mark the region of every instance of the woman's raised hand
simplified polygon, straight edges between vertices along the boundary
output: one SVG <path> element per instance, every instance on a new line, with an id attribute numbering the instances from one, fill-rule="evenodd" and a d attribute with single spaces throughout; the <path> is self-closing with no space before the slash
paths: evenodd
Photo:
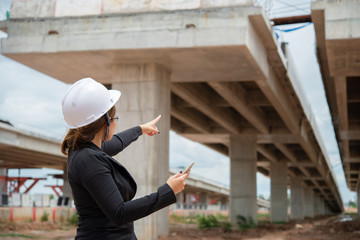
<path id="1" fill-rule="evenodd" d="M 158 129 L 155 125 L 160 119 L 161 117 L 161 115 L 160 115 L 151 121 L 147 123 L 140 125 L 143 134 L 148 134 L 146 135 L 152 136 L 160 133 Z"/>
<path id="2" fill-rule="evenodd" d="M 185 181 L 188 176 L 189 176 L 189 172 L 187 173 L 178 173 L 168 178 L 167 182 L 166 182 L 172 189 L 175 195 L 182 191 L 184 189 L 185 185 Z"/>

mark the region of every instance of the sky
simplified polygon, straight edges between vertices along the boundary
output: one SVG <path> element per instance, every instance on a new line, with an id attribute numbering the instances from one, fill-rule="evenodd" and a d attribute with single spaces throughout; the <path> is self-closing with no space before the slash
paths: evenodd
<path id="1" fill-rule="evenodd" d="M 69 85 L 27 67 L 0 54 L 0 119 L 9 121 L 17 128 L 32 131 L 50 137 L 61 140 L 66 133 L 61 110 L 61 100 Z M 311 24 L 301 29 L 286 33 L 277 31 L 280 40 L 287 42 L 293 56 L 296 60 L 296 66 L 301 84 L 320 131 L 321 137 L 326 140 L 325 145 L 344 203 L 356 199 L 356 195 L 347 188 L 332 125 L 331 120 L 317 61 L 315 55 L 315 35 L 313 25 Z M 229 186 L 230 166 L 229 158 L 202 145 L 184 138 L 171 131 L 170 136 L 170 169 L 176 169 L 180 167 L 185 167 L 195 160 L 197 165 L 192 168 L 192 174 L 210 181 Z M 264 6 L 270 17 L 293 14 L 305 14 L 310 12 L 308 0 L 278 1 L 254 1 Z M 268 198 L 270 194 L 270 180 L 258 172 L 257 177 L 257 194 Z M 63 171 L 50 169 L 21 169 L 20 176 L 45 177 L 49 174 L 60 173 Z M 43 186 L 50 184 L 62 184 L 62 180 L 57 181 L 49 176 L 47 181 L 42 181 L 29 193 L 42 193 L 49 194 L 53 193 L 51 189 Z M 10 0 L 0 0 L 0 19 L 10 7 Z M 20 170 L 9 170 L 9 176 L 18 176 Z M 7 34 L 0 32 L 0 38 L 5 38 Z M 282 29 L 292 28 L 295 26 L 283 26 Z"/>

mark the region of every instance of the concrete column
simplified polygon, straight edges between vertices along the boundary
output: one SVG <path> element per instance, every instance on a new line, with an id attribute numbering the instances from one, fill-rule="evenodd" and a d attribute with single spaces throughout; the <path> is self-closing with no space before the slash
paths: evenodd
<path id="1" fill-rule="evenodd" d="M 330 215 L 331 213 L 331 211 L 328 205 L 326 205 L 325 208 L 325 213 L 326 215 Z"/>
<path id="2" fill-rule="evenodd" d="M 230 210 L 229 208 L 230 216 L 230 221 L 233 226 L 237 226 L 237 216 L 242 216 L 249 220 L 251 218 L 254 223 L 257 224 L 257 207 L 256 184 L 256 174 L 257 170 L 256 165 L 256 135 L 231 135 L 230 138 Z"/>
<path id="3" fill-rule="evenodd" d="M 220 209 L 223 210 L 227 210 L 228 200 L 227 198 L 221 198 L 220 202 L 221 204 L 221 205 Z"/>
<path id="4" fill-rule="evenodd" d="M 360 188 L 358 189 L 357 190 L 357 213 L 360 217 Z"/>
<path id="5" fill-rule="evenodd" d="M 320 202 L 319 213 L 319 214 L 323 216 L 325 214 L 325 210 L 324 205 L 325 205 L 324 200 L 322 197 L 319 197 L 320 201 L 319 204 Z"/>
<path id="6" fill-rule="evenodd" d="M 122 94 L 120 99 L 116 105 L 117 110 L 117 114 L 120 118 L 117 131 L 123 130 L 149 121 L 161 114 L 162 116 L 157 125 L 161 134 L 152 137 L 146 136 L 141 136 L 136 142 L 132 144 L 124 151 L 116 157 L 127 168 L 134 178 L 138 185 L 136 197 L 141 197 L 156 191 L 159 186 L 165 183 L 168 177 L 169 165 L 169 141 L 170 119 L 170 72 L 160 65 L 152 63 L 145 64 L 118 64 L 113 66 L 113 71 L 112 88 L 120 90 Z M 139 239 L 147 239 L 151 240 L 159 238 L 158 236 L 168 234 L 168 207 L 135 222 L 135 232 Z"/>
<path id="7" fill-rule="evenodd" d="M 5 178 L 4 180 L 2 180 L 0 178 L 0 197 L 2 193 L 3 194 L 7 194 L 7 187 Z M 0 176 L 2 177 L 6 177 L 7 175 L 7 168 L 0 168 Z"/>
<path id="8" fill-rule="evenodd" d="M 313 204 L 314 216 L 316 216 L 320 215 L 320 199 L 318 194 L 314 193 L 313 198 Z"/>
<path id="9" fill-rule="evenodd" d="M 274 163 L 272 162 L 270 166 L 271 191 L 270 214 L 270 222 L 288 222 L 288 211 L 287 188 L 287 166 L 286 162 L 280 162 Z"/>
<path id="10" fill-rule="evenodd" d="M 177 201 L 176 206 L 177 204 L 177 209 L 183 209 L 184 198 L 184 194 L 185 193 L 181 192 L 176 195 Z"/>
<path id="11" fill-rule="evenodd" d="M 192 209 L 193 208 L 192 203 L 192 194 L 189 192 L 188 191 L 185 195 L 185 205 L 186 207 L 184 208 L 188 209 Z"/>
<path id="12" fill-rule="evenodd" d="M 200 193 L 200 209 L 207 209 L 209 204 L 210 198 L 209 200 L 209 195 L 206 193 Z"/>
<path id="13" fill-rule="evenodd" d="M 7 184 L 6 179 L 2 180 L 0 178 L 0 206 L 4 204 L 5 206 L 8 201 L 7 197 L 7 193 L 8 189 L 7 188 Z M 2 177 L 6 177 L 7 175 L 7 169 L 5 168 L 0 168 L 0 176 Z"/>
<path id="14" fill-rule="evenodd" d="M 304 219 L 304 183 L 302 179 L 298 177 L 291 177 L 290 182 L 291 196 L 290 205 L 291 213 L 290 215 L 291 219 L 301 220 Z"/>
<path id="15" fill-rule="evenodd" d="M 304 213 L 304 217 L 308 217 L 313 218 L 314 216 L 314 210 L 313 197 L 314 193 L 312 188 L 305 188 L 304 195 L 305 204 Z"/>
<path id="16" fill-rule="evenodd" d="M 63 181 L 64 181 L 63 186 L 63 198 L 62 205 L 71 207 L 72 197 L 72 192 L 71 187 L 68 180 L 67 170 L 67 166 L 65 164 L 64 168 Z"/>

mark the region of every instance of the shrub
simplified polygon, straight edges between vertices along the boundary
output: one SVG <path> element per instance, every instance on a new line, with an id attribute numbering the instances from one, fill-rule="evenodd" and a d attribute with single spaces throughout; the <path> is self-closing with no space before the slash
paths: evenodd
<path id="1" fill-rule="evenodd" d="M 245 219 L 247 218 L 241 215 L 237 215 L 237 221 L 239 228 L 239 229 L 244 230 L 246 230 L 250 228 L 254 228 L 255 226 L 255 225 L 252 218 L 250 217 L 247 219 Z"/>
<path id="2" fill-rule="evenodd" d="M 213 215 L 209 215 L 207 216 L 199 216 L 198 221 L 198 225 L 200 229 L 209 228 L 219 227 L 220 226 L 219 222 L 215 216 Z"/>
<path id="3" fill-rule="evenodd" d="M 231 231 L 231 224 L 228 220 L 228 217 L 224 215 L 210 215 L 206 216 L 202 215 L 199 215 L 198 218 L 198 225 L 199 229 L 210 228 L 216 228 L 220 227 L 224 229 L 225 233 L 227 231 Z"/>
<path id="4" fill-rule="evenodd" d="M 78 224 L 78 216 L 77 212 L 73 212 L 72 216 L 69 218 L 68 222 L 73 225 L 77 226 Z"/>
<path id="5" fill-rule="evenodd" d="M 41 217 L 41 222 L 45 222 L 48 221 L 49 214 L 46 210 Z"/>

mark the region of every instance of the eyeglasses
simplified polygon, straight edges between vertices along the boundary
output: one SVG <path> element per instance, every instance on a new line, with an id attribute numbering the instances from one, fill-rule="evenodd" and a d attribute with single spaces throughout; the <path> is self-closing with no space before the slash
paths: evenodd
<path id="1" fill-rule="evenodd" d="M 116 116 L 114 117 L 109 118 L 112 120 L 115 119 L 117 122 L 119 118 L 120 117 Z"/>

